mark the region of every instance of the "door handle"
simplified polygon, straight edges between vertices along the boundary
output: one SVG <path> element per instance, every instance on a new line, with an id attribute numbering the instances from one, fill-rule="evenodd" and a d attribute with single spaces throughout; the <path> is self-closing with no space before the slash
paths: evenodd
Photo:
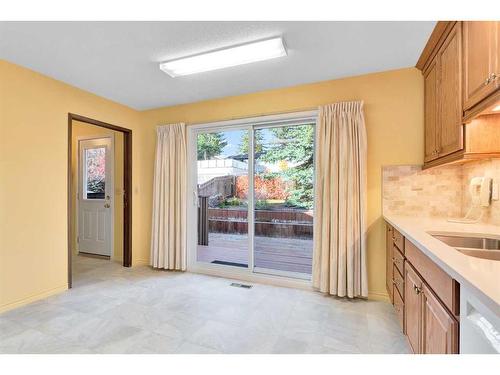
<path id="1" fill-rule="evenodd" d="M 104 204 L 104 208 L 110 208 L 111 207 L 110 204 L 106 203 Z"/>

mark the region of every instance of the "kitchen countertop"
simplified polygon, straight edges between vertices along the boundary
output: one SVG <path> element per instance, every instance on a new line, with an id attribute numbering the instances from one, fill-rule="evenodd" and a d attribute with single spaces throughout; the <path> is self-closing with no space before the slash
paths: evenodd
<path id="1" fill-rule="evenodd" d="M 452 247 L 431 236 L 428 232 L 452 232 L 462 234 L 470 233 L 490 235 L 500 238 L 500 226 L 477 223 L 478 224 L 464 224 L 448 222 L 445 218 L 434 218 L 412 217 L 388 214 L 384 214 L 384 219 L 394 227 L 453 278 L 475 295 L 494 312 L 500 316 L 500 261 L 482 259 L 469 256 L 461 253 Z"/>

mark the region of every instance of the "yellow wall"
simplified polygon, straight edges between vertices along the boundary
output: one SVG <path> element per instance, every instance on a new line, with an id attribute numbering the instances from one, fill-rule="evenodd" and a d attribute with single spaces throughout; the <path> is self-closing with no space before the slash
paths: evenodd
<path id="1" fill-rule="evenodd" d="M 423 159 L 423 82 L 420 72 L 413 68 L 318 83 L 141 112 L 99 97 L 0 59 L 0 312 L 65 289 L 67 285 L 67 116 L 70 112 L 133 129 L 133 265 L 148 263 L 151 220 L 152 179 L 155 143 L 155 128 L 158 124 L 183 121 L 188 123 L 212 121 L 310 109 L 322 104 L 345 100 L 364 100 L 368 138 L 368 212 L 369 228 L 368 251 L 369 287 L 373 295 L 385 295 L 385 263 L 383 222 L 381 216 L 381 165 L 388 164 L 421 163 Z"/>
<path id="2" fill-rule="evenodd" d="M 124 197 L 123 192 L 124 186 L 123 182 L 124 172 L 124 160 L 123 156 L 124 138 L 123 133 L 77 121 L 74 121 L 72 131 L 72 190 L 73 194 L 72 199 L 72 212 L 71 225 L 72 249 L 75 256 L 78 252 L 77 235 L 77 222 L 78 224 L 76 204 L 77 202 L 79 176 L 78 169 L 78 139 L 87 138 L 114 137 L 114 233 L 113 260 L 118 261 L 123 261 L 123 199 Z"/>
<path id="3" fill-rule="evenodd" d="M 140 113 L 127 107 L 102 98 L 0 59 L 0 311 L 5 310 L 65 289 L 67 285 L 67 117 L 70 112 L 133 129 L 133 263 L 137 264 L 148 261 L 151 213 L 152 178 L 154 151 L 154 136 L 146 137 Z"/>
<path id="4" fill-rule="evenodd" d="M 171 107 L 167 107 L 143 112 L 145 122 L 152 130 L 160 123 L 173 123 L 177 122 L 196 123 L 311 109 L 323 104 L 349 100 L 364 100 L 368 142 L 368 259 L 369 289 L 373 297 L 386 296 L 385 285 L 385 235 L 383 221 L 381 215 L 381 166 L 391 164 L 423 163 L 423 80 L 420 72 L 414 68 L 404 69 L 292 87 Z"/>

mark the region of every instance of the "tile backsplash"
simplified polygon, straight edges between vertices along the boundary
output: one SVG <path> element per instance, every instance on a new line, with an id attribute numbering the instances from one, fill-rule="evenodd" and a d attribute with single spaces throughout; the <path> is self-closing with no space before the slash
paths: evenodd
<path id="1" fill-rule="evenodd" d="M 470 206 L 470 199 L 468 187 L 470 179 L 477 176 L 491 177 L 494 183 L 500 183 L 500 159 L 488 160 L 468 163 L 461 165 L 447 165 L 424 170 L 418 165 L 386 166 L 382 168 L 382 179 L 383 183 L 382 194 L 384 212 L 402 215 L 455 218 L 462 217 Z M 484 210 L 483 222 L 500 225 L 500 201 L 492 201 L 491 206 Z"/>

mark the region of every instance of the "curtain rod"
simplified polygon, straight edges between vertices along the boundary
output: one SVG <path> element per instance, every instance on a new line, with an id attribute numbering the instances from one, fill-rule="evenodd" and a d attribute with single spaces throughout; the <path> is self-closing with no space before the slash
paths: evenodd
<path id="1" fill-rule="evenodd" d="M 186 126 L 192 126 L 205 124 L 223 122 L 227 121 L 242 120 L 253 118 L 271 116 L 285 115 L 295 113 L 305 112 L 312 111 L 317 111 L 319 106 L 310 107 L 286 111 L 271 112 L 255 114 L 249 114 L 242 117 L 235 116 L 233 117 L 229 117 L 211 121 L 193 122 L 186 122 Z"/>

